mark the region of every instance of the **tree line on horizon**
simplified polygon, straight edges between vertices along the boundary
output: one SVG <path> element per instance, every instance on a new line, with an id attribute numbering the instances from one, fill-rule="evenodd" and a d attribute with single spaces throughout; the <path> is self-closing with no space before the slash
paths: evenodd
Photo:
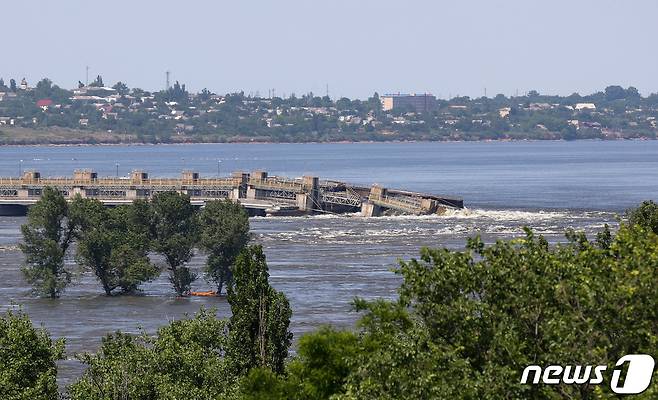
<path id="1" fill-rule="evenodd" d="M 56 188 L 46 187 L 37 203 L 29 209 L 26 223 L 21 228 L 23 240 L 18 246 L 26 257 L 22 269 L 23 275 L 38 295 L 54 298 L 58 298 L 70 283 L 75 272 L 66 262 L 71 246 L 75 244 L 75 260 L 84 270 L 93 273 L 107 295 L 136 292 L 141 284 L 159 277 L 163 269 L 152 261 L 149 255 L 154 253 L 163 259 L 172 286 L 178 296 L 189 294 L 192 284 L 199 276 L 185 264 L 194 256 L 194 249 L 201 249 L 207 256 L 204 272 L 205 278 L 215 284 L 219 296 L 224 286 L 232 280 L 231 266 L 249 241 L 249 223 L 247 211 L 239 204 L 229 200 L 208 202 L 199 212 L 190 202 L 189 196 L 172 191 L 156 193 L 150 201 L 136 200 L 131 204 L 109 208 L 97 200 L 77 196 L 69 203 Z"/>
<path id="2" fill-rule="evenodd" d="M 394 272 L 403 278 L 396 300 L 355 298 L 353 308 L 361 314 L 354 329 L 338 329 L 327 325 L 301 337 L 294 355 L 287 355 L 292 341 L 288 328 L 291 313 L 286 297 L 269 286 L 267 266 L 261 247 L 245 247 L 233 265 L 234 278 L 227 287 L 232 316 L 227 320 L 218 319 L 213 311 L 202 310 L 195 316 L 166 325 L 154 335 L 128 335 L 119 332 L 105 336 L 97 353 L 77 356 L 88 368 L 61 396 L 75 400 L 233 399 L 306 400 L 408 399 L 618 399 L 608 385 L 617 360 L 627 354 L 647 354 L 657 357 L 658 325 L 658 204 L 648 201 L 627 213 L 615 233 L 606 226 L 590 239 L 584 233 L 567 229 L 564 242 L 552 246 L 528 227 L 522 236 L 486 244 L 478 237 L 469 238 L 462 250 L 422 248 L 419 258 L 400 262 Z M 10 399 L 57 399 L 56 360 L 63 358 L 64 341 L 53 341 L 44 329 L 35 329 L 26 314 L 8 311 L 0 319 L 0 397 Z M 606 365 L 603 385 L 590 382 L 587 370 L 578 372 L 578 384 L 521 384 L 521 372 L 529 365 Z M 637 399 L 654 399 L 658 394 L 656 380 Z"/>

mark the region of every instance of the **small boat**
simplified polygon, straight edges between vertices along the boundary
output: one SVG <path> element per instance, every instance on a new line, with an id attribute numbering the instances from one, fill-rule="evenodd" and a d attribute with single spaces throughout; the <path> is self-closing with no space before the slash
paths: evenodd
<path id="1" fill-rule="evenodd" d="M 217 296 L 217 292 L 213 291 L 192 291 L 188 293 L 190 294 L 188 295 L 193 296 L 210 297 Z"/>

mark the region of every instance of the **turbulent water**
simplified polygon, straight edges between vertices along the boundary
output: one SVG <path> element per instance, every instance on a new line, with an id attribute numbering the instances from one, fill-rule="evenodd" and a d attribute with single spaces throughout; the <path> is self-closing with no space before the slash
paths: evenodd
<path id="1" fill-rule="evenodd" d="M 561 241 L 565 229 L 571 227 L 593 234 L 607 223 L 615 226 L 617 213 L 645 198 L 658 198 L 658 142 L 560 142 L 556 143 L 480 143 L 288 145 L 218 145 L 102 147 L 24 147 L 0 148 L 0 176 L 16 175 L 19 163 L 21 168 L 39 168 L 44 175 L 65 175 L 78 166 L 95 168 L 102 175 L 111 175 L 117 161 L 122 173 L 141 166 L 158 176 L 170 176 L 183 167 L 197 169 L 206 175 L 215 174 L 219 160 L 222 175 L 231 169 L 264 169 L 294 177 L 311 172 L 327 178 L 339 178 L 363 184 L 376 182 L 403 189 L 463 195 L 468 208 L 439 216 L 363 218 L 357 215 L 261 218 L 251 218 L 253 241 L 264 246 L 271 272 L 271 283 L 289 297 L 294 313 L 291 327 L 296 337 L 324 323 L 350 327 L 357 317 L 349 308 L 354 296 L 394 298 L 401 280 L 391 270 L 398 260 L 416 256 L 421 246 L 461 248 L 466 238 L 478 234 L 489 242 L 522 234 L 522 226 L 530 226 L 553 242 Z M 34 298 L 19 272 L 23 257 L 17 247 L 24 217 L 0 217 L 0 309 L 20 307 L 55 337 L 67 337 L 67 360 L 60 365 L 60 384 L 67 384 L 83 370 L 73 357 L 75 353 L 96 350 L 102 336 L 115 330 L 152 332 L 169 321 L 197 311 L 200 306 L 217 307 L 219 316 L 229 316 L 225 298 L 176 298 L 165 276 L 144 285 L 142 295 L 106 298 L 92 275 L 80 272 L 62 298 L 55 300 Z M 190 261 L 191 268 L 200 269 L 205 259 L 201 255 Z M 201 278 L 193 288 L 206 291 L 212 287 Z"/>

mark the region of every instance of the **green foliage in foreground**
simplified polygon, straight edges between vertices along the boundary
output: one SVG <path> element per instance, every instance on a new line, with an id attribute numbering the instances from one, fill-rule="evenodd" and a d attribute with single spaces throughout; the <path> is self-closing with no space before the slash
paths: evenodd
<path id="1" fill-rule="evenodd" d="M 215 318 L 214 313 L 202 310 L 193 319 L 176 321 L 160 329 L 154 338 L 143 335 L 137 338 L 121 333 L 117 333 L 104 338 L 100 351 L 95 355 L 82 355 L 80 360 L 89 366 L 83 377 L 69 388 L 70 395 L 73 400 L 153 399 L 208 399 L 221 398 L 234 386 L 225 361 L 221 356 L 225 351 L 226 322 Z"/>
<path id="2" fill-rule="evenodd" d="M 609 389 L 610 375 L 616 361 L 623 355 L 641 353 L 657 356 L 658 340 L 658 236 L 639 225 L 623 226 L 613 239 L 606 230 L 594 241 L 590 241 L 581 233 L 567 232 L 568 242 L 554 247 L 528 229 L 524 237 L 486 245 L 478 238 L 470 239 L 464 252 L 441 249 L 423 249 L 420 258 L 401 263 L 396 272 L 404 278 L 398 302 L 356 300 L 355 307 L 364 313 L 355 333 L 321 330 L 303 339 L 297 357 L 288 366 L 286 375 L 277 376 L 267 371 L 255 370 L 242 382 L 242 390 L 248 398 L 305 399 L 481 399 L 521 398 L 530 399 L 615 398 Z M 605 385 L 520 385 L 523 368 L 533 365 L 608 365 Z M 655 384 L 637 398 L 656 398 L 658 390 Z"/>
<path id="3" fill-rule="evenodd" d="M 57 372 L 56 361 L 63 358 L 64 342 L 60 340 L 53 342 L 45 331 L 35 329 L 27 316 L 22 313 L 15 313 L 10 311 L 0 316 L 0 398 L 4 400 L 30 400 L 34 399 L 53 400 L 58 398 L 56 379 Z"/>
<path id="4" fill-rule="evenodd" d="M 626 211 L 626 217 L 630 225 L 639 225 L 652 232 L 658 234 L 658 204 L 650 200 L 642 202 L 639 207 Z"/>
<path id="5" fill-rule="evenodd" d="M 268 282 L 269 276 L 268 269 L 261 246 L 251 246 L 240 254 L 236 261 L 234 269 L 234 281 L 228 288 L 228 298 L 232 314 L 229 324 L 230 332 L 229 339 L 231 345 L 227 354 L 232 358 L 232 364 L 236 374 L 242 374 L 256 366 L 269 368 L 277 373 L 282 373 L 284 369 L 284 364 L 293 335 L 287 330 L 292 313 L 288 300 L 285 295 L 271 287 Z"/>

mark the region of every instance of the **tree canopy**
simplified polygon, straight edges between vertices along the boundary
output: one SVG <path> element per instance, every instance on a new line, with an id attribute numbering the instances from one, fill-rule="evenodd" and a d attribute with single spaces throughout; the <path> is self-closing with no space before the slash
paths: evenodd
<path id="1" fill-rule="evenodd" d="M 148 203 L 142 200 L 137 200 L 131 205 L 107 208 L 98 200 L 91 199 L 75 198 L 71 206 L 71 211 L 78 216 L 77 239 L 77 251 L 79 263 L 93 271 L 107 295 L 112 295 L 114 290 L 120 288 L 122 292 L 127 293 L 135 291 L 142 282 L 148 281 L 158 276 L 160 272 L 158 268 L 152 264 L 148 256 L 150 246 L 149 227 L 150 211 Z"/>
<path id="2" fill-rule="evenodd" d="M 207 203 L 200 213 L 199 217 L 200 233 L 200 238 L 199 242 L 200 248 L 208 254 L 205 271 L 207 278 L 217 284 L 217 293 L 221 294 L 224 283 L 230 284 L 232 277 L 231 268 L 237 256 L 247 244 L 249 239 L 249 224 L 248 215 L 243 206 L 230 200 L 223 201 L 212 201 Z"/>
<path id="3" fill-rule="evenodd" d="M 71 280 L 71 272 L 65 264 L 65 258 L 68 249 L 74 238 L 76 221 L 69 217 L 69 207 L 63 196 L 55 188 L 47 187 L 44 188 L 39 201 L 29 209 L 27 223 L 21 226 L 23 241 L 19 246 L 26 257 L 22 271 L 27 281 L 32 284 L 36 293 L 54 298 L 59 297 Z"/>
<path id="4" fill-rule="evenodd" d="M 623 224 L 614 236 L 606 228 L 592 241 L 582 233 L 568 231 L 566 243 L 552 246 L 528 229 L 523 237 L 486 244 L 477 237 L 469 240 L 464 251 L 423 248 L 420 258 L 401 262 L 396 271 L 403 278 L 398 301 L 355 300 L 355 308 L 363 313 L 355 332 L 324 329 L 304 338 L 297 357 L 288 366 L 286 375 L 275 375 L 268 371 L 254 370 L 243 382 L 243 392 L 254 398 L 300 399 L 307 398 L 341 399 L 516 398 L 533 399 L 616 398 L 609 386 L 588 384 L 529 385 L 520 383 L 522 371 L 529 365 L 606 365 L 606 383 L 618 359 L 627 354 L 655 354 L 658 337 L 658 267 L 658 236 L 639 223 L 633 225 Z M 658 389 L 654 384 L 638 398 L 655 398 Z"/>
<path id="5" fill-rule="evenodd" d="M 179 297 L 189 292 L 191 283 L 197 278 L 196 274 L 185 265 L 194 255 L 193 251 L 197 238 L 198 231 L 196 221 L 196 213 L 190 202 L 189 196 L 171 191 L 155 194 L 151 200 L 152 214 L 151 225 L 153 241 L 153 250 L 159 253 L 164 257 L 170 272 L 170 281 Z"/>
<path id="6" fill-rule="evenodd" d="M 7 400 L 21 400 L 34 399 L 55 400 L 59 398 L 56 380 L 57 370 L 56 362 L 64 357 L 64 340 L 53 341 L 45 330 L 35 329 L 27 315 L 21 312 L 8 311 L 0 316 L 0 398 Z"/>

